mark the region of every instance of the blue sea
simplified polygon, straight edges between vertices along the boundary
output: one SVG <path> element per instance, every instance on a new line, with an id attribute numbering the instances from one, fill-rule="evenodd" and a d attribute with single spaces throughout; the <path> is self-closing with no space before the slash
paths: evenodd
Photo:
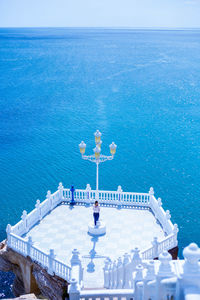
<path id="1" fill-rule="evenodd" d="M 0 241 L 6 238 L 5 228 L 8 223 L 12 225 L 19 221 L 23 210 L 31 211 L 34 207 L 37 199 L 44 200 L 47 190 L 56 191 L 59 181 L 66 187 L 84 188 L 88 182 L 95 190 L 95 165 L 80 158 L 78 145 L 82 140 L 87 144 L 86 153 L 92 155 L 94 146 L 94 133 L 98 128 L 102 133 L 102 153 L 109 154 L 109 145 L 113 140 L 117 145 L 117 152 L 114 160 L 100 165 L 100 189 L 115 190 L 121 184 L 123 191 L 148 192 L 150 187 L 154 187 L 156 197 L 162 197 L 163 208 L 171 210 L 172 222 L 179 224 L 179 254 L 182 258 L 182 249 L 192 241 L 200 245 L 200 89 L 200 30 L 165 30 L 99 29 L 34 28 L 30 29 L 0 29 L 0 34 L 0 209 Z M 11 296 L 10 287 L 13 275 L 0 272 L 0 298 Z"/>

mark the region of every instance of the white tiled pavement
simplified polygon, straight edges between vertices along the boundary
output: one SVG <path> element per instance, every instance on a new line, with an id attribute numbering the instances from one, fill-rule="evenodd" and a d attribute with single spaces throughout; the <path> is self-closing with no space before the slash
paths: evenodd
<path id="1" fill-rule="evenodd" d="M 157 236 L 159 240 L 164 238 L 164 233 L 151 212 L 147 210 L 131 209 L 124 208 L 120 209 L 112 207 L 101 207 L 100 219 L 106 224 L 106 235 L 95 238 L 88 235 L 88 224 L 93 218 L 92 213 L 92 207 L 78 206 L 71 207 L 64 203 L 56 208 L 49 214 L 37 225 L 32 228 L 25 236 L 26 240 L 31 235 L 35 246 L 49 253 L 49 249 L 54 249 L 57 257 L 62 261 L 70 264 L 71 253 L 74 248 L 78 248 L 83 263 L 84 271 L 84 286 L 88 288 L 93 287 L 103 287 L 103 271 L 104 261 L 107 256 L 113 260 L 121 256 L 126 252 L 130 252 L 133 248 L 138 247 L 142 250 L 150 246 L 154 237 Z"/>

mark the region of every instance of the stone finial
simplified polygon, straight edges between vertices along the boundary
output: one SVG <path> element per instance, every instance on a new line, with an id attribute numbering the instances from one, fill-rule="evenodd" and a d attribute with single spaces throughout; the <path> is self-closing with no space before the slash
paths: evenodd
<path id="1" fill-rule="evenodd" d="M 6 231 L 7 234 L 10 234 L 12 230 L 12 226 L 9 224 L 7 224 Z"/>
<path id="2" fill-rule="evenodd" d="M 86 191 L 89 191 L 87 192 L 91 191 L 91 187 L 90 184 L 87 184 L 86 187 Z"/>
<path id="3" fill-rule="evenodd" d="M 165 251 L 159 255 L 159 259 L 161 263 L 159 267 L 158 276 L 165 276 L 167 277 L 172 276 L 173 272 L 172 273 L 172 268 L 170 263 L 172 259 L 172 256 L 167 252 L 169 251 Z"/>
<path id="4" fill-rule="evenodd" d="M 173 233 L 176 234 L 179 232 L 178 225 L 176 224 L 174 224 Z"/>
<path id="5" fill-rule="evenodd" d="M 70 261 L 71 262 L 71 266 L 78 265 L 82 264 L 81 263 L 79 256 L 79 251 L 77 249 L 73 249 L 72 253 L 72 257 Z"/>
<path id="6" fill-rule="evenodd" d="M 49 189 L 47 192 L 46 198 L 49 199 L 50 199 L 51 195 L 51 191 Z"/>
<path id="7" fill-rule="evenodd" d="M 170 211 L 168 210 L 166 210 L 166 217 L 169 221 L 171 217 Z"/>
<path id="8" fill-rule="evenodd" d="M 38 209 L 40 206 L 40 200 L 39 199 L 37 200 L 36 201 L 35 207 Z"/>
<path id="9" fill-rule="evenodd" d="M 154 194 L 154 190 L 153 187 L 150 187 L 149 194 L 151 196 L 155 195 Z"/>
<path id="10" fill-rule="evenodd" d="M 123 191 L 121 186 L 119 184 L 117 191 L 118 193 L 122 193 Z"/>
<path id="11" fill-rule="evenodd" d="M 183 255 L 185 259 L 184 268 L 183 266 L 184 272 L 184 276 L 188 274 L 188 275 L 192 273 L 195 274 L 200 274 L 200 270 L 199 263 L 198 263 L 200 259 L 200 249 L 197 244 L 193 243 L 189 244 L 186 248 L 185 247 L 183 251 Z"/>
<path id="12" fill-rule="evenodd" d="M 24 221 L 26 219 L 27 215 L 27 211 L 25 209 L 22 214 L 21 219 Z"/>
<path id="13" fill-rule="evenodd" d="M 58 188 L 59 190 L 63 189 L 62 181 L 61 183 L 60 181 Z"/>
<path id="14" fill-rule="evenodd" d="M 158 201 L 158 206 L 161 207 L 162 205 L 162 201 L 160 197 L 156 200 Z"/>

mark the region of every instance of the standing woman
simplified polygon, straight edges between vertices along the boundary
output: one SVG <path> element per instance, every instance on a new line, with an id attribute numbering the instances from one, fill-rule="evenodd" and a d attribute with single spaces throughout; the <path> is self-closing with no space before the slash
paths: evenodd
<path id="1" fill-rule="evenodd" d="M 95 201 L 95 203 L 93 207 L 93 211 L 94 223 L 96 227 L 96 224 L 99 219 L 100 208 L 98 204 L 98 201 Z"/>

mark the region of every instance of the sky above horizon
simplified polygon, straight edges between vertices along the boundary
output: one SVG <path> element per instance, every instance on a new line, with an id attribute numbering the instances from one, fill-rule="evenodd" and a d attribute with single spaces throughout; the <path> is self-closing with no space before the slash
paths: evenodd
<path id="1" fill-rule="evenodd" d="M 0 0 L 0 27 L 88 27 L 152 27 L 193 28 L 200 27 L 200 0 Z"/>

